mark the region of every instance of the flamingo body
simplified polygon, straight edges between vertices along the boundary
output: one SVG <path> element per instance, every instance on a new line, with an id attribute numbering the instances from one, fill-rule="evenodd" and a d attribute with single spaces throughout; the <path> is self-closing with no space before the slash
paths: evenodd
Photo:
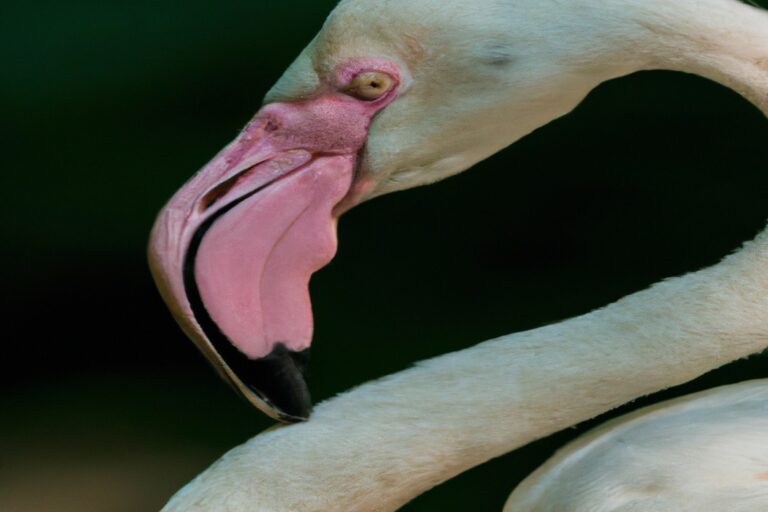
<path id="1" fill-rule="evenodd" d="M 768 509 L 768 380 L 757 380 L 709 390 L 647 407 L 602 425 L 564 448 L 524 481 L 509 498 L 504 512 L 751 512 Z"/>

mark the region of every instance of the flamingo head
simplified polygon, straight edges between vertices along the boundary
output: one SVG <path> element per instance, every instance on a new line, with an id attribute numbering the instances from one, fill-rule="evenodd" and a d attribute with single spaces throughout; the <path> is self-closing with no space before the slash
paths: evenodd
<path id="1" fill-rule="evenodd" d="M 307 419 L 312 406 L 303 374 L 314 327 L 307 284 L 312 273 L 329 262 L 336 250 L 335 222 L 341 213 L 370 197 L 433 182 L 464 170 L 554 118 L 569 112 L 598 82 L 626 71 L 633 63 L 616 59 L 606 66 L 606 55 L 627 42 L 619 30 L 568 30 L 569 25 L 597 25 L 589 14 L 571 8 L 557 20 L 547 19 L 557 2 L 436 2 L 424 0 L 352 0 L 341 2 L 319 33 L 268 94 L 263 107 L 236 138 L 174 195 L 159 214 L 151 236 L 148 258 L 159 289 L 181 327 L 229 381 L 258 408 L 283 422 Z"/>

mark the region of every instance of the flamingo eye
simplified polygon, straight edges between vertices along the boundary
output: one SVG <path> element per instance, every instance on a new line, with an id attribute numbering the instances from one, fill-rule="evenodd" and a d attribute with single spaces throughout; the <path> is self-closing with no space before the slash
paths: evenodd
<path id="1" fill-rule="evenodd" d="M 361 100 L 368 101 L 373 101 L 380 98 L 390 91 L 395 84 L 395 80 L 389 75 L 385 73 L 376 71 L 370 71 L 361 73 L 354 77 L 350 83 L 340 89 L 343 93 Z"/>

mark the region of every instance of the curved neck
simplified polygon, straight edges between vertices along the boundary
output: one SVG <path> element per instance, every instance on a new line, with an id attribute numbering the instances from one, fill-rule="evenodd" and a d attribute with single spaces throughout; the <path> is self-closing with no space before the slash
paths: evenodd
<path id="1" fill-rule="evenodd" d="M 238 447 L 190 484 L 167 507 L 165 512 L 211 510 L 212 503 L 228 504 L 233 511 L 260 503 L 260 510 L 301 510 L 392 511 L 433 486 L 487 460 L 654 391 L 686 382 L 720 365 L 762 350 L 768 343 L 768 231 L 714 267 L 663 282 L 592 313 L 540 329 L 518 333 L 421 363 L 413 368 L 360 387 L 319 405 L 309 422 L 267 432 Z M 203 495 L 213 500 L 194 507 Z"/>
<path id="2" fill-rule="evenodd" d="M 768 347 L 768 231 L 714 267 L 661 283 L 600 310 L 558 324 L 489 341 L 472 348 L 424 362 L 411 369 L 362 386 L 318 406 L 310 422 L 267 432 L 236 448 L 180 492 L 164 510 L 168 512 L 228 510 L 300 510 L 391 511 L 435 485 L 485 461 L 656 390 L 680 384 L 721 365 Z M 653 48 L 652 66 L 698 73 L 724 83 L 747 97 L 768 114 L 768 14 L 730 0 L 647 2 L 646 14 L 634 21 L 648 30 L 647 48 Z"/>

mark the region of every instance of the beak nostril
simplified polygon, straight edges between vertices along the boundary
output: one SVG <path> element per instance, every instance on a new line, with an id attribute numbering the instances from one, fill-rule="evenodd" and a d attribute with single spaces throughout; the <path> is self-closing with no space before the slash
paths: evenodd
<path id="1" fill-rule="evenodd" d="M 254 169 L 255 165 L 254 165 L 236 174 L 230 178 L 216 186 L 207 192 L 200 201 L 198 208 L 201 213 L 207 210 L 212 206 L 221 198 L 227 194 L 237 183 L 241 178 Z"/>
<path id="2" fill-rule="evenodd" d="M 275 120 L 271 119 L 269 119 L 266 123 L 264 127 L 264 130 L 269 133 L 273 132 L 279 129 L 279 125 Z"/>

